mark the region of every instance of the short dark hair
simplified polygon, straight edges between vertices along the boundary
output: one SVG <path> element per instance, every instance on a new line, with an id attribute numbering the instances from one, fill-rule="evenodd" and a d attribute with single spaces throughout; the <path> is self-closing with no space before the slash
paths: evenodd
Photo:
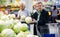
<path id="1" fill-rule="evenodd" d="M 39 1 L 36 3 L 41 4 L 43 3 Z"/>
<path id="2" fill-rule="evenodd" d="M 56 8 L 56 6 L 54 6 L 54 11 Z"/>

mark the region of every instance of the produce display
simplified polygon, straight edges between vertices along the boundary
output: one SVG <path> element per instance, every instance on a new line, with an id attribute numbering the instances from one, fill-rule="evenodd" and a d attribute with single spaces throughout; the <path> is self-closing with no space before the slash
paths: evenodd
<path id="1" fill-rule="evenodd" d="M 15 18 L 15 15 L 14 14 L 4 15 L 4 14 L 0 13 L 0 37 L 34 37 L 34 35 L 31 34 L 31 32 L 28 30 L 28 25 L 26 23 L 21 23 L 21 21 L 13 18 Z M 25 21 L 28 21 L 29 24 L 32 20 L 31 17 L 27 17 L 27 18 L 25 18 Z M 27 19 L 27 18 L 29 18 Z M 28 20 L 28 19 L 30 19 Z M 30 20 L 30 21 L 29 21 Z"/>

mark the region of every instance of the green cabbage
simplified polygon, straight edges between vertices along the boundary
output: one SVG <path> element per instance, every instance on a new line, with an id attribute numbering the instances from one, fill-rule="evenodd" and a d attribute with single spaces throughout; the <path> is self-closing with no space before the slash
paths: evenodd
<path id="1" fill-rule="evenodd" d="M 20 31 L 23 31 L 24 32 L 28 30 L 28 28 L 27 24 L 21 24 L 20 27 Z"/>
<path id="2" fill-rule="evenodd" d="M 4 29 L 8 28 L 4 21 L 0 20 L 0 32 Z"/>
<path id="3" fill-rule="evenodd" d="M 9 29 L 4 29 L 1 33 L 2 36 L 5 37 L 16 37 L 16 35 L 13 30 Z"/>
<path id="4" fill-rule="evenodd" d="M 32 22 L 32 18 L 30 17 L 26 17 L 25 19 L 26 23 L 31 23 Z"/>
<path id="5" fill-rule="evenodd" d="M 21 23 L 19 22 L 20 23 L 16 23 L 18 24 L 14 26 L 13 29 L 15 32 L 15 33 L 19 33 L 20 31 L 20 27 Z"/>

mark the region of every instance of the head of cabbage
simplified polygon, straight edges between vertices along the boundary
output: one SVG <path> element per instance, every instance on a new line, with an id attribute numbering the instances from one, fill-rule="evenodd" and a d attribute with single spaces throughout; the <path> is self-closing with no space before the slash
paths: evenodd
<path id="1" fill-rule="evenodd" d="M 21 20 L 25 20 L 26 16 L 24 15 L 23 14 L 20 18 Z"/>
<path id="2" fill-rule="evenodd" d="M 24 32 L 28 30 L 28 28 L 27 24 L 21 24 L 20 27 L 20 31 Z"/>
<path id="3" fill-rule="evenodd" d="M 28 22 L 28 24 L 32 22 L 32 18 L 30 17 L 26 17 L 25 20 L 27 24 Z"/>
<path id="4" fill-rule="evenodd" d="M 12 29 L 5 29 L 1 32 L 1 36 L 4 37 L 16 37 L 16 35 Z"/>
<path id="5" fill-rule="evenodd" d="M 26 36 L 23 32 L 19 32 L 21 33 L 18 33 L 16 37 L 26 37 Z"/>
<path id="6" fill-rule="evenodd" d="M 20 31 L 20 27 L 21 23 L 19 22 L 15 25 L 14 25 L 13 29 L 15 33 L 19 33 Z"/>
<path id="7" fill-rule="evenodd" d="M 14 24 L 15 25 L 13 21 L 14 20 L 9 20 L 4 23 L 9 27 L 7 28 L 13 28 Z"/>
<path id="8" fill-rule="evenodd" d="M 15 15 L 14 14 L 10 14 L 8 15 L 9 19 L 11 19 L 15 18 Z"/>
<path id="9" fill-rule="evenodd" d="M 1 19 L 0 22 L 0 32 L 5 29 L 8 28 L 7 24 L 3 21 Z"/>
<path id="10" fill-rule="evenodd" d="M 0 20 L 6 21 L 9 20 L 8 16 L 6 15 L 2 16 L 1 15 Z"/>
<path id="11" fill-rule="evenodd" d="M 25 31 L 27 32 L 22 32 L 18 33 L 16 37 L 27 37 L 28 34 L 29 36 L 30 32 L 31 31 Z"/>

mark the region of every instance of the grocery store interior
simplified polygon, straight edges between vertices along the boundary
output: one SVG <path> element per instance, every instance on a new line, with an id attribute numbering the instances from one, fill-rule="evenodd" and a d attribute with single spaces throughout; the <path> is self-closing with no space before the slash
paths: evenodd
<path id="1" fill-rule="evenodd" d="M 0 0 L 0 37 L 60 37 L 60 0 Z"/>

